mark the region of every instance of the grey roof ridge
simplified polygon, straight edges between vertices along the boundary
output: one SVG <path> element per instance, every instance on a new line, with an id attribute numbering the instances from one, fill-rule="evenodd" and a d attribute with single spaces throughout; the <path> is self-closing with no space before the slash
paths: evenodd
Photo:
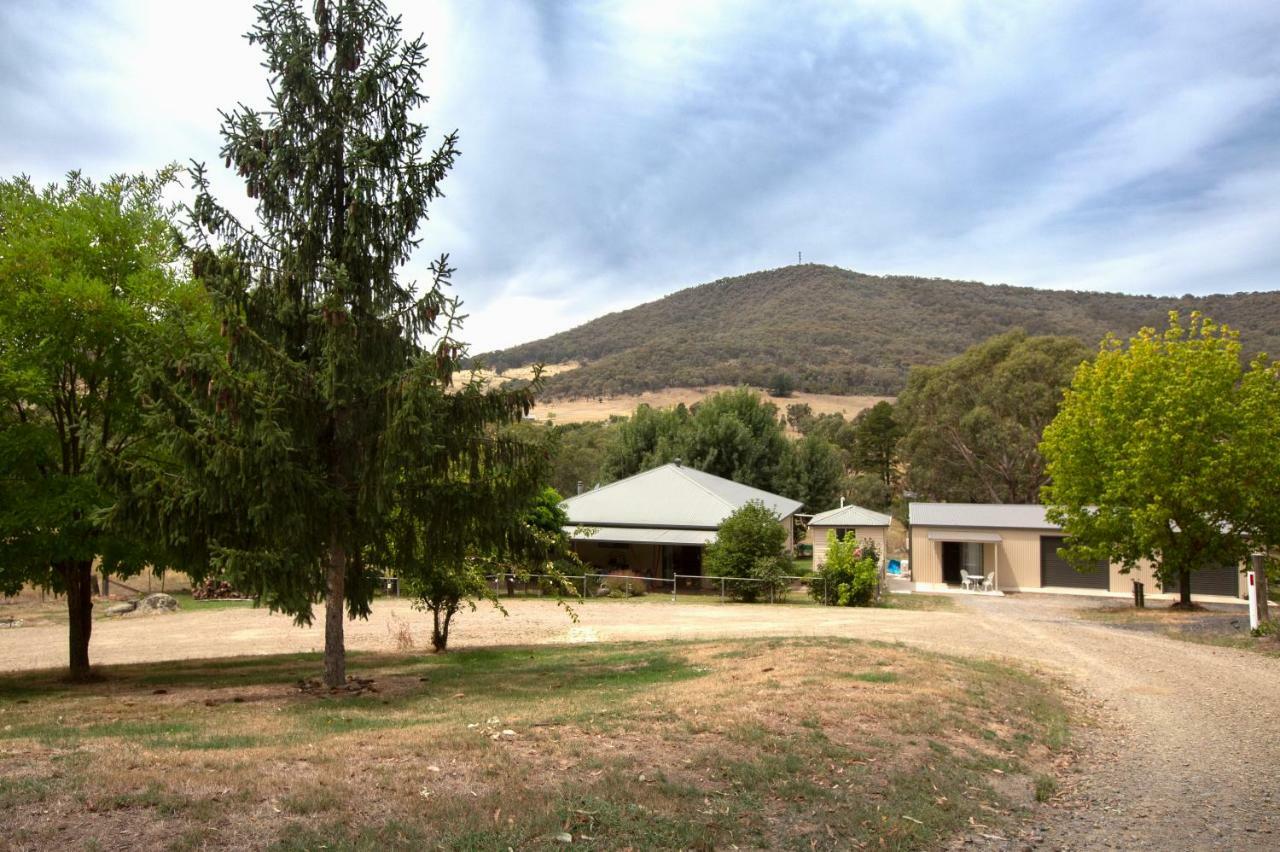
<path id="1" fill-rule="evenodd" d="M 681 471 L 693 470 L 702 475 L 723 480 L 741 488 L 756 492 L 771 498 L 778 498 L 788 502 L 797 504 L 797 508 L 803 505 L 803 502 L 753 486 L 695 468 L 687 468 L 683 464 L 674 466 Z M 715 493 L 691 476 L 685 475 L 685 479 L 698 486 L 719 499 L 727 505 L 735 509 L 739 508 L 735 503 Z M 754 497 L 746 502 L 763 501 L 759 498 Z"/>
<path id="2" fill-rule="evenodd" d="M 627 477 L 624 477 L 615 481 L 565 498 L 563 502 L 568 502 L 578 497 L 583 497 L 601 492 L 610 488 L 653 473 L 669 465 L 661 465 L 661 466 L 642 471 Z"/>
<path id="3" fill-rule="evenodd" d="M 693 477 L 688 475 L 683 465 L 672 462 L 668 465 L 674 467 L 677 472 L 688 482 L 694 485 L 734 511 L 738 508 L 734 503 L 721 495 L 713 491 Z M 710 474 L 704 471 L 698 471 L 709 476 L 717 476 L 714 474 Z M 736 483 L 735 484 L 742 485 L 742 483 Z M 725 480 L 732 482 L 734 480 Z"/>

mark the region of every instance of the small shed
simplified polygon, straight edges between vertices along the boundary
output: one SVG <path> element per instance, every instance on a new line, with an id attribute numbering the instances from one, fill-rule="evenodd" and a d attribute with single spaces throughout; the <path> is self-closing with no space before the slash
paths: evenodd
<path id="1" fill-rule="evenodd" d="M 825 563 L 828 532 L 834 531 L 839 541 L 851 536 L 858 541 L 871 540 L 879 555 L 881 567 L 886 564 L 887 533 L 892 521 L 891 516 L 853 505 L 844 506 L 814 515 L 808 524 L 813 546 L 813 564 L 815 569 Z"/>

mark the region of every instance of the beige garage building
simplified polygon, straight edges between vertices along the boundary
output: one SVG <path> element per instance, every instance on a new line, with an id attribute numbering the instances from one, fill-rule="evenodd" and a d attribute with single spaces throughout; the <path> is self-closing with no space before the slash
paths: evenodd
<path id="1" fill-rule="evenodd" d="M 1150 596 L 1176 593 L 1176 589 L 1162 590 L 1149 566 L 1141 566 L 1125 575 L 1118 566 L 1101 563 L 1089 572 L 1076 571 L 1058 554 L 1065 541 L 1061 528 L 1047 519 L 1042 505 L 911 503 L 909 507 L 910 572 L 916 588 L 922 591 L 961 588 L 965 575 L 981 577 L 994 590 L 1131 595 L 1133 580 L 1143 581 Z M 1237 599 L 1246 594 L 1245 580 L 1238 566 L 1200 569 L 1192 573 L 1192 594 L 1202 598 Z"/>

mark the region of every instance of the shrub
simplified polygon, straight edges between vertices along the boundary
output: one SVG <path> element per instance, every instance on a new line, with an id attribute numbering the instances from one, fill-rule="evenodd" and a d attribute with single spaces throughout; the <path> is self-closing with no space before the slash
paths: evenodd
<path id="1" fill-rule="evenodd" d="M 768 598 L 771 602 L 778 603 L 785 602 L 789 588 L 786 578 L 792 567 L 791 561 L 783 556 L 757 558 L 749 575 L 755 582 L 750 584 L 760 599 Z"/>
<path id="2" fill-rule="evenodd" d="M 771 396 L 778 398 L 786 398 L 791 396 L 795 388 L 795 381 L 789 373 L 783 372 L 778 372 L 771 377 L 768 383 L 768 389 Z"/>
<path id="3" fill-rule="evenodd" d="M 239 599 L 250 597 L 236 589 L 226 580 L 219 578 L 209 578 L 198 584 L 192 588 L 192 597 L 198 600 Z"/>
<path id="4" fill-rule="evenodd" d="M 829 605 L 850 606 L 868 606 L 876 600 L 879 588 L 879 556 L 874 546 L 869 540 L 859 543 L 852 538 L 841 540 L 836 537 L 835 531 L 828 531 L 826 560 L 818 572 L 820 580 L 811 585 L 810 591 L 815 600 Z"/>
<path id="5" fill-rule="evenodd" d="M 751 602 L 762 599 L 779 600 L 785 598 L 787 585 L 783 577 L 788 573 L 791 564 L 785 553 L 786 531 L 781 525 L 779 517 L 758 501 L 751 501 L 724 520 L 719 529 L 716 541 L 707 547 L 703 562 L 704 576 L 734 578 L 725 582 L 725 593 L 736 600 Z"/>

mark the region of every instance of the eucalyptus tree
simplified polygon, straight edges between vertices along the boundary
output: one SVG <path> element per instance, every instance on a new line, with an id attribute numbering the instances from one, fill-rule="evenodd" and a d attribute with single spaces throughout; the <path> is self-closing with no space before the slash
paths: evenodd
<path id="1" fill-rule="evenodd" d="M 940 365 L 912 368 L 895 414 L 903 435 L 897 449 L 907 470 L 905 487 L 922 499 L 961 502 L 1034 503 L 1048 478 L 1039 446 L 1044 429 L 1053 420 L 1076 367 L 1090 356 L 1086 345 L 1072 338 L 1028 335 L 1019 329 L 993 338 Z"/>
<path id="2" fill-rule="evenodd" d="M 309 11 L 294 0 L 263 0 L 248 40 L 262 48 L 271 91 L 268 109 L 240 106 L 222 116 L 224 166 L 236 172 L 256 213 L 256 225 L 249 225 L 215 197 L 205 167 L 192 168 L 197 195 L 192 211 L 193 272 L 212 294 L 226 343 L 225 362 L 196 352 L 157 375 L 149 387 L 155 416 L 179 465 L 135 466 L 129 475 L 148 484 L 148 492 L 130 508 L 191 563 L 201 562 L 305 624 L 321 599 L 325 608 L 325 683 L 334 688 L 345 682 L 344 619 L 368 615 L 379 569 L 396 571 L 397 564 L 370 565 L 370 553 L 393 559 L 385 547 L 392 508 L 408 480 L 416 486 L 414 511 L 461 523 L 472 508 L 431 489 L 457 467 L 481 469 L 486 453 L 523 451 L 491 428 L 527 415 L 532 391 L 451 390 L 465 348 L 458 338 L 456 300 L 447 293 L 452 270 L 445 255 L 429 265 L 429 280 L 419 285 L 401 275 L 420 242 L 420 229 L 458 152 L 456 132 L 432 146 L 416 114 L 427 99 L 420 89 L 427 55 L 422 37 L 408 39 L 380 0 L 318 0 Z"/>

